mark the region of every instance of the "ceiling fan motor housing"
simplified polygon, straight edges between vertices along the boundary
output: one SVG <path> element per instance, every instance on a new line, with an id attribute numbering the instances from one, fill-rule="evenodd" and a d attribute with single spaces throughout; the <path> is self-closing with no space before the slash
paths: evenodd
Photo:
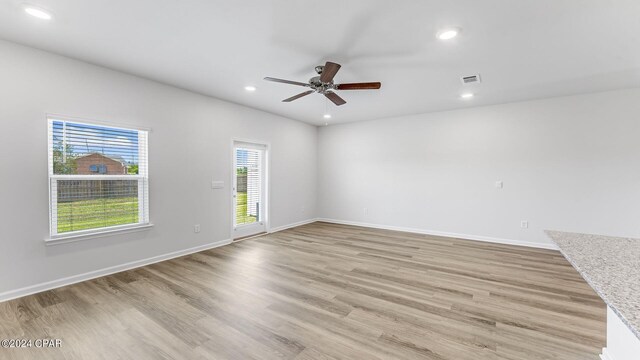
<path id="1" fill-rule="evenodd" d="M 334 89 L 334 85 L 333 81 L 327 83 L 323 83 L 320 79 L 320 76 L 317 76 L 310 79 L 309 82 L 310 87 L 319 93 L 323 93 L 328 90 L 333 89 Z"/>

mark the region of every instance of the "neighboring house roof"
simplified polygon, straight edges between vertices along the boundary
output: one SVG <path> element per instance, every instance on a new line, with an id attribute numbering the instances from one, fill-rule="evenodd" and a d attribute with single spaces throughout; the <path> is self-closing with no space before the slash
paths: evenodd
<path id="1" fill-rule="evenodd" d="M 75 159 L 80 159 L 86 157 L 94 155 L 96 155 L 115 161 L 120 163 L 124 166 L 126 166 L 126 162 L 122 157 L 118 156 L 109 156 L 99 153 L 93 152 L 95 153 L 90 153 L 83 155 L 82 155 Z"/>

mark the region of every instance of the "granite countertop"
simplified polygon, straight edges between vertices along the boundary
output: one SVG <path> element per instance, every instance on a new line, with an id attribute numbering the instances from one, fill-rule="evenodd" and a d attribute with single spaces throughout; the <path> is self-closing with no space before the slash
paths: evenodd
<path id="1" fill-rule="evenodd" d="M 547 235 L 559 246 L 561 252 L 594 290 L 600 295 L 607 305 L 611 308 L 636 336 L 640 339 L 640 239 L 624 238 L 553 231 L 546 231 Z"/>

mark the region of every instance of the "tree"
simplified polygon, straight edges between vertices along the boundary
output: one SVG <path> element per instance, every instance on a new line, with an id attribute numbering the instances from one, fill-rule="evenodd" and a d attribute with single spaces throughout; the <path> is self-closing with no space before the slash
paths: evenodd
<path id="1" fill-rule="evenodd" d="M 139 165 L 137 164 L 131 164 L 127 166 L 127 174 L 133 174 L 138 175 L 139 173 Z"/>
<path id="2" fill-rule="evenodd" d="M 77 161 L 76 163 L 77 156 L 74 152 L 73 147 L 69 144 L 63 145 L 62 142 L 58 142 L 53 148 L 53 168 L 54 174 L 77 174 Z"/>

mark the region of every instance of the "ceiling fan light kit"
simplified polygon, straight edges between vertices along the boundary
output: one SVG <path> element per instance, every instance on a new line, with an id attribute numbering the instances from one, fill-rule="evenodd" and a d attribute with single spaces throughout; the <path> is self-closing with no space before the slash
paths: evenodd
<path id="1" fill-rule="evenodd" d="M 340 69 L 342 65 L 328 61 L 323 65 L 316 66 L 315 70 L 318 76 L 313 77 L 306 83 L 287 80 L 269 77 L 265 77 L 264 80 L 299 86 L 307 87 L 311 89 L 283 100 L 283 102 L 290 102 L 315 92 L 322 94 L 337 106 L 346 105 L 346 101 L 339 96 L 335 91 L 338 90 L 373 90 L 380 89 L 382 83 L 378 82 L 350 83 L 340 84 L 334 84 L 334 78 Z"/>

